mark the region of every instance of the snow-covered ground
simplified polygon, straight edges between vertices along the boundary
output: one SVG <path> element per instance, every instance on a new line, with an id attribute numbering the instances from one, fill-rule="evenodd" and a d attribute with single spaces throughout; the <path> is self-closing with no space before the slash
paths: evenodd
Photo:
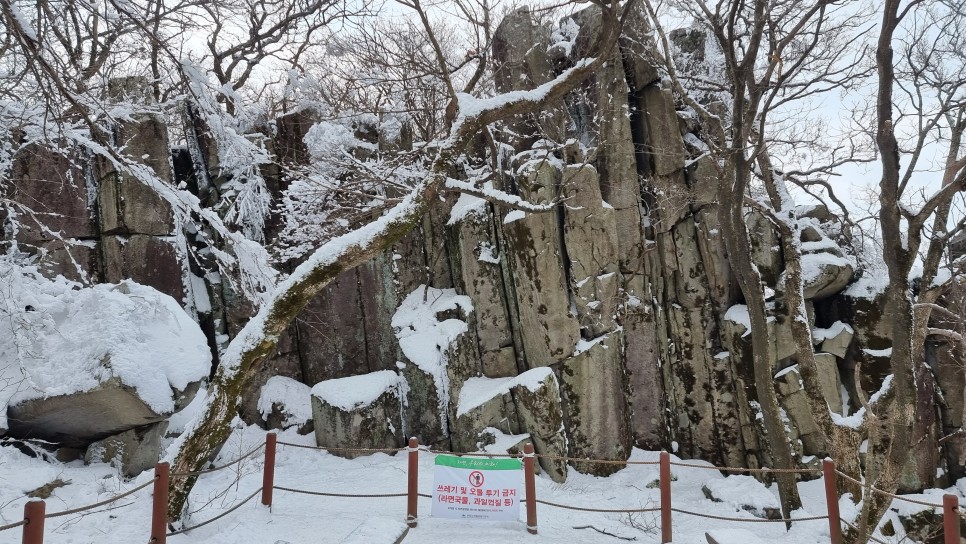
<path id="1" fill-rule="evenodd" d="M 271 511 L 259 504 L 258 496 L 236 511 L 207 526 L 168 539 L 172 544 L 193 543 L 230 544 L 243 543 L 393 543 L 403 533 L 406 503 L 404 497 L 373 499 L 316 497 L 276 490 Z M 419 526 L 406 534 L 405 543 L 551 543 L 570 542 L 614 544 L 624 538 L 643 543 L 660 543 L 658 513 L 627 515 L 579 512 L 538 505 L 539 535 L 529 535 L 521 522 L 471 522 L 429 518 L 430 500 L 421 497 Z M 110 465 L 54 464 L 32 458 L 9 446 L 0 450 L 0 525 L 21 520 L 25 493 L 57 479 L 68 484 L 55 489 L 47 502 L 48 513 L 96 502 L 152 479 L 150 471 L 131 481 L 123 481 Z M 319 451 L 279 445 L 275 485 L 310 490 L 340 493 L 400 493 L 406 490 L 406 454 L 380 454 L 348 460 Z M 572 472 L 565 484 L 557 484 L 545 477 L 537 476 L 537 497 L 563 504 L 610 509 L 657 507 L 659 498 L 657 465 L 633 465 L 605 479 Z M 150 487 L 126 499 L 88 513 L 46 520 L 46 543 L 130 543 L 146 541 L 150 528 L 151 494 Z M 787 533 L 782 523 L 738 523 L 715 521 L 674 513 L 674 543 L 705 543 L 704 533 L 713 530 L 723 544 L 742 543 L 816 544 L 829 542 L 826 520 L 797 522 Z M 260 453 L 232 468 L 202 476 L 189 501 L 190 525 L 216 516 L 259 488 L 262 478 L 262 457 Z M 756 519 L 732 504 L 711 502 L 701 490 L 707 481 L 724 479 L 717 471 L 672 466 L 674 507 L 715 515 Z M 239 427 L 220 453 L 222 462 L 237 458 L 264 441 L 264 431 L 255 427 Z M 826 514 L 822 480 L 799 484 L 805 508 L 796 517 Z M 420 493 L 431 493 L 433 454 L 420 453 Z M 289 431 L 280 433 L 278 440 L 314 446 L 314 438 Z M 736 490 L 750 497 L 775 489 L 748 491 L 749 478 L 735 478 Z M 0 543 L 18 543 L 21 537 L 20 528 L 0 532 Z M 656 461 L 659 453 L 634 450 L 631 460 Z M 849 501 L 842 500 L 843 516 L 854 510 Z M 938 489 L 926 499 L 941 503 Z M 725 490 L 728 485 L 717 480 L 712 488 Z M 885 542 L 898 542 L 900 537 L 890 537 Z"/>

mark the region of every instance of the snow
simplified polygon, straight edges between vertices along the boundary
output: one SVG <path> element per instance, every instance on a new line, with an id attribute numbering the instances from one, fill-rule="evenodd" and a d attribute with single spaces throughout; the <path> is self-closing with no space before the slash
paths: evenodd
<path id="1" fill-rule="evenodd" d="M 724 319 L 735 323 L 741 325 L 745 328 L 745 332 L 742 337 L 749 335 L 751 332 L 751 325 L 750 316 L 747 305 L 737 304 L 728 308 L 724 316 Z"/>
<path id="2" fill-rule="evenodd" d="M 481 198 L 464 193 L 461 193 L 457 201 L 451 210 L 447 225 L 454 225 L 466 218 L 470 216 L 485 214 L 486 208 L 486 201 Z"/>
<path id="3" fill-rule="evenodd" d="M 280 376 L 273 376 L 262 386 L 256 408 L 265 420 L 273 410 L 273 404 L 281 405 L 284 418 L 283 424 L 286 428 L 291 425 L 301 425 L 307 421 L 312 420 L 313 416 L 310 397 L 312 393 L 310 387 L 291 378 Z"/>
<path id="4" fill-rule="evenodd" d="M 544 100 L 555 87 L 570 77 L 572 73 L 585 68 L 597 61 L 593 58 L 585 58 L 576 62 L 572 67 L 567 69 L 554 79 L 547 82 L 531 90 L 510 91 L 493 97 L 477 98 L 465 93 L 457 93 L 459 112 L 459 117 L 475 117 L 487 112 L 492 111 L 513 103 L 535 103 Z"/>
<path id="5" fill-rule="evenodd" d="M 716 529 L 709 531 L 710 536 L 720 544 L 764 544 L 764 541 L 758 538 L 756 534 L 746 529 Z"/>
<path id="6" fill-rule="evenodd" d="M 714 498 L 733 507 L 736 511 L 747 510 L 763 517 L 766 508 L 780 510 L 781 506 L 775 494 L 773 493 L 754 477 L 743 475 L 732 475 L 722 479 L 713 479 L 706 482 L 705 486 Z"/>
<path id="7" fill-rule="evenodd" d="M 507 213 L 503 220 L 503 224 L 509 224 L 519 220 L 524 219 L 526 215 L 524 211 L 520 210 L 512 210 Z"/>
<path id="8" fill-rule="evenodd" d="M 863 422 L 867 407 L 863 406 L 853 414 L 848 416 L 843 416 L 830 411 L 831 418 L 834 424 L 858 430 Z M 878 401 L 884 394 L 888 392 L 891 387 L 894 375 L 890 374 L 884 380 L 879 390 L 869 398 L 868 404 L 872 405 Z"/>
<path id="9" fill-rule="evenodd" d="M 455 289 L 439 289 L 420 285 L 404 299 L 392 318 L 391 323 L 403 354 L 422 371 L 433 377 L 440 401 L 440 421 L 446 421 L 444 414 L 448 413 L 449 379 L 446 371 L 447 359 L 447 351 L 460 335 L 468 331 L 467 323 L 459 319 L 451 318 L 440 321 L 437 315 L 442 312 L 461 310 L 465 315 L 474 311 L 471 299 L 464 295 L 457 295 Z"/>
<path id="10" fill-rule="evenodd" d="M 370 405 L 381 396 L 387 392 L 399 397 L 399 390 L 403 379 L 396 373 L 390 370 L 383 370 L 367 374 L 328 380 L 320 382 L 311 388 L 311 395 L 332 406 L 345 410 L 351 410 Z M 311 405 L 308 409 L 308 419 L 312 418 Z M 261 399 L 258 410 L 262 411 Z"/>
<path id="11" fill-rule="evenodd" d="M 223 518 L 201 528 L 168 538 L 169 544 L 235 544 L 239 542 L 290 544 L 309 542 L 365 542 L 373 544 L 392 544 L 399 537 L 406 510 L 406 499 L 312 497 L 275 490 L 272 509 L 259 505 L 257 497 Z M 614 544 L 616 538 L 580 527 L 589 525 L 643 544 L 659 544 L 660 530 L 644 531 L 627 524 L 625 516 L 567 510 L 538 505 L 539 534 L 526 534 L 523 508 L 519 522 L 475 523 L 429 517 L 429 499 L 419 499 L 419 527 L 410 530 L 404 542 L 428 544 L 468 543 L 481 544 L 579 542 L 589 544 Z M 0 525 L 21 520 L 26 492 L 59 478 L 71 484 L 55 489 L 47 502 L 48 513 L 96 502 L 150 480 L 150 471 L 126 482 L 110 464 L 49 463 L 27 455 L 11 446 L 0 446 Z M 277 486 L 333 493 L 397 493 L 406 491 L 407 455 L 376 454 L 349 460 L 320 451 L 279 445 L 274 479 Z M 571 472 L 565 482 L 557 485 L 545 474 L 536 475 L 536 496 L 561 504 L 616 509 L 658 506 L 660 490 L 645 485 L 658 479 L 657 465 L 632 465 L 606 478 Z M 146 541 L 150 529 L 151 493 L 147 488 L 119 502 L 57 524 L 48 520 L 45 543 L 98 542 L 117 544 Z M 733 540 L 721 540 L 721 544 L 752 544 L 748 531 L 763 544 L 819 544 L 828 542 L 828 526 L 825 520 L 797 522 L 787 532 L 783 523 L 748 523 L 707 520 L 675 512 L 672 517 L 674 542 L 686 544 L 705 543 L 705 532 Z M 200 523 L 221 514 L 262 486 L 263 459 L 258 454 L 231 469 L 201 476 L 188 501 L 189 524 Z M 720 488 L 742 481 L 722 477 L 710 470 L 671 466 L 673 507 L 718 516 L 753 519 L 749 512 L 736 512 L 733 505 L 708 501 L 700 488 L 710 482 Z M 266 440 L 264 429 L 238 426 L 213 463 L 220 465 L 233 460 Z M 818 479 L 797 484 L 805 507 L 792 513 L 794 517 L 826 515 L 823 480 Z M 420 451 L 418 490 L 426 494 L 432 489 L 434 455 Z M 314 438 L 288 430 L 279 432 L 279 441 L 314 447 Z M 660 453 L 633 449 L 630 460 L 657 462 Z M 637 519 L 658 528 L 659 512 L 640 515 Z M 19 530 L 0 533 L 1 542 L 19 542 Z M 925 495 L 933 503 L 941 490 L 928 490 Z M 840 502 L 844 516 L 850 515 L 848 498 Z M 760 492 L 777 493 L 774 486 Z M 955 487 L 947 491 L 963 496 Z M 707 466 L 695 460 L 686 463 Z"/>
<path id="12" fill-rule="evenodd" d="M 494 427 L 486 427 L 481 433 L 481 435 L 486 434 L 492 435 L 495 439 L 494 443 L 483 446 L 481 442 L 477 444 L 479 450 L 487 453 L 500 454 L 506 454 L 510 448 L 516 446 L 530 437 L 530 433 L 514 434 L 508 434 Z"/>
<path id="13" fill-rule="evenodd" d="M 845 295 L 853 298 L 872 299 L 884 293 L 889 283 L 889 279 L 886 271 L 869 271 L 867 270 L 863 276 L 848 287 L 844 292 Z"/>
<path id="14" fill-rule="evenodd" d="M 801 257 L 801 263 L 802 281 L 808 284 L 812 283 L 821 277 L 825 268 L 843 268 L 848 267 L 855 268 L 855 264 L 853 260 L 830 253 L 826 252 L 803 254 Z"/>
<path id="15" fill-rule="evenodd" d="M 493 264 L 500 264 L 500 258 L 495 247 L 488 243 L 481 241 L 478 245 L 479 253 L 477 261 Z"/>
<path id="16" fill-rule="evenodd" d="M 839 336 L 843 331 L 847 331 L 849 334 L 853 334 L 854 330 L 851 326 L 840 321 L 836 321 L 827 328 L 813 328 L 812 333 L 813 340 L 816 344 Z"/>
<path id="17" fill-rule="evenodd" d="M 875 357 L 879 357 L 884 358 L 891 357 L 892 353 L 892 348 L 879 349 L 879 350 L 864 348 L 863 352 L 870 356 Z"/>
<path id="18" fill-rule="evenodd" d="M 581 339 L 577 342 L 573 356 L 577 356 L 591 349 L 598 344 L 604 341 L 612 333 L 607 333 L 590 340 Z"/>
<path id="19" fill-rule="evenodd" d="M 499 378 L 473 377 L 467 380 L 460 390 L 457 412 L 457 418 L 482 405 L 495 397 L 509 393 L 510 389 L 517 386 L 522 386 L 532 391 L 538 390 L 545 379 L 549 376 L 553 376 L 552 370 L 547 367 L 539 367 L 527 371 L 515 377 Z"/>
<path id="20" fill-rule="evenodd" d="M 140 397 L 155 413 L 173 413 L 175 392 L 205 378 L 210 371 L 211 355 L 205 336 L 197 325 L 174 299 L 151 288 L 131 281 L 85 287 L 62 279 L 50 280 L 39 275 L 35 268 L 0 261 L 0 316 L 17 326 L 0 328 L 0 359 L 6 362 L 0 370 L 0 427 L 5 426 L 6 407 L 26 400 L 88 391 L 113 378 L 134 389 Z"/>

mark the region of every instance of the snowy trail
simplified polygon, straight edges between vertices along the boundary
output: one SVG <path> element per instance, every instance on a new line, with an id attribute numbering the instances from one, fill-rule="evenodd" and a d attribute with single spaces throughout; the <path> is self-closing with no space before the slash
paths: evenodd
<path id="1" fill-rule="evenodd" d="M 207 544 L 392 543 L 405 531 L 406 498 L 361 499 L 307 496 L 275 489 L 272 511 L 260 505 L 257 497 L 224 518 L 187 534 L 168 537 L 171 544 L 203 543 Z M 509 542 L 540 544 L 571 542 L 594 544 L 625 542 L 617 536 L 645 544 L 660 543 L 659 513 L 645 513 L 629 521 L 626 515 L 579 512 L 538 505 L 538 535 L 529 535 L 521 522 L 467 522 L 429 517 L 430 499 L 419 499 L 419 526 L 405 535 L 404 544 L 437 544 L 462 543 L 501 544 Z M 71 483 L 57 489 L 47 501 L 48 513 L 93 502 L 151 479 L 149 472 L 130 482 L 119 482 L 114 468 L 103 464 L 86 467 L 76 462 L 60 466 L 33 459 L 10 447 L 0 449 L 0 524 L 18 520 L 23 508 L 23 493 L 58 478 Z M 337 493 L 398 493 L 406 490 L 406 454 L 380 454 L 348 460 L 324 452 L 279 445 L 275 481 L 278 486 Z M 567 482 L 558 485 L 545 476 L 537 476 L 537 497 L 568 505 L 616 509 L 657 507 L 660 493 L 654 484 L 659 474 L 657 465 L 633 465 L 605 479 L 571 472 Z M 102 542 L 115 543 L 145 542 L 150 528 L 151 491 L 145 490 L 108 508 L 86 515 L 47 520 L 46 542 L 54 544 Z M 781 523 L 718 522 L 675 513 L 673 517 L 674 543 L 705 544 L 704 532 L 714 530 L 727 537 L 721 544 L 826 544 L 829 540 L 826 520 L 799 522 L 787 533 Z M 200 477 L 187 508 L 194 513 L 187 523 L 195 524 L 219 515 L 261 486 L 262 458 L 257 455 L 230 469 Z M 672 467 L 674 507 L 710 514 L 755 519 L 731 505 L 709 501 L 700 489 L 707 481 L 724 479 L 717 471 Z M 222 462 L 237 458 L 264 440 L 264 431 L 253 426 L 237 429 L 221 452 Z M 821 479 L 799 484 L 806 510 L 797 512 L 796 517 L 825 515 L 824 491 Z M 433 455 L 420 453 L 419 491 L 431 493 Z M 315 438 L 282 431 L 278 440 L 313 446 Z M 20 542 L 18 529 L 0 533 L 0 544 Z M 632 460 L 656 461 L 659 453 L 634 450 Z M 741 488 L 737 479 L 734 488 L 738 494 Z"/>

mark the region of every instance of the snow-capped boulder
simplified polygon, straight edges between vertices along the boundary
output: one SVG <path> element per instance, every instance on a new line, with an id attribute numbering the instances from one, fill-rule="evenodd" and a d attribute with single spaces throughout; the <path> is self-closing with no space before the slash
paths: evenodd
<path id="1" fill-rule="evenodd" d="M 188 404 L 211 368 L 211 354 L 203 332 L 174 299 L 148 287 L 130 281 L 84 288 L 68 281 L 43 279 L 36 269 L 0 263 L 0 275 L 9 278 L 10 312 L 20 327 L 0 329 L 0 379 L 9 384 L 0 400 L 0 427 L 8 420 L 9 434 L 21 438 L 38 438 L 74 447 L 85 447 L 94 440 L 163 420 Z"/>
<path id="2" fill-rule="evenodd" d="M 563 418 L 558 381 L 553 372 L 546 368 L 538 368 L 525 372 L 516 378 L 516 384 L 511 390 L 523 430 L 530 434 L 537 454 L 562 457 L 567 455 L 567 442 L 564 432 Z M 554 482 L 562 483 L 566 480 L 568 472 L 567 463 L 560 459 L 552 459 L 543 457 L 538 459 L 540 465 Z"/>
<path id="3" fill-rule="evenodd" d="M 316 441 L 319 446 L 327 448 L 349 448 L 370 449 L 393 448 L 401 446 L 403 442 L 400 399 L 405 381 L 393 371 L 384 370 L 367 374 L 323 381 L 311 388 L 311 399 Z M 336 451 L 330 453 L 351 459 L 367 453 Z"/>
<path id="4" fill-rule="evenodd" d="M 852 327 L 839 321 L 837 321 L 828 328 L 813 328 L 813 341 L 817 343 L 821 342 L 821 351 L 832 354 L 840 358 L 845 358 L 854 334 Z"/>
<path id="5" fill-rule="evenodd" d="M 475 451 L 482 434 L 487 428 L 498 428 L 509 434 L 516 434 L 520 432 L 519 421 L 510 391 L 517 378 L 490 378 L 478 377 L 468 379 L 460 389 L 459 402 L 456 413 L 456 419 L 451 429 L 452 445 L 455 451 Z"/>
<path id="6" fill-rule="evenodd" d="M 314 429 L 310 387 L 291 378 L 280 376 L 272 376 L 261 388 L 257 408 L 263 419 L 268 429 L 287 429 L 291 427 L 297 427 L 297 432 L 303 435 L 311 433 Z"/>

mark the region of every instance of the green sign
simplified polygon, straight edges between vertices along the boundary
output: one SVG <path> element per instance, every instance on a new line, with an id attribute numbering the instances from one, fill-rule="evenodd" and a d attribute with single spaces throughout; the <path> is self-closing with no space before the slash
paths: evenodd
<path id="1" fill-rule="evenodd" d="M 474 457 L 467 457 L 444 455 L 437 455 L 435 461 L 435 465 L 462 469 L 481 470 L 518 470 L 522 469 L 522 463 L 520 459 L 514 458 L 501 458 L 497 459 Z"/>

